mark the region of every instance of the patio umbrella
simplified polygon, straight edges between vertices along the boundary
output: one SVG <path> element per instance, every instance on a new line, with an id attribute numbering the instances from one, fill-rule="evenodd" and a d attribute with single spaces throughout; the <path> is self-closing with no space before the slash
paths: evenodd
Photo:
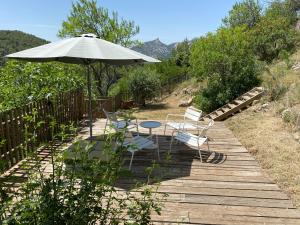
<path id="1" fill-rule="evenodd" d="M 90 138 L 92 138 L 92 119 L 91 96 L 91 78 L 89 65 L 96 62 L 101 62 L 112 65 L 129 65 L 143 63 L 152 63 L 161 62 L 158 60 L 153 58 L 116 44 L 103 40 L 92 34 L 83 34 L 83 35 L 54 42 L 8 55 L 5 57 L 12 59 L 16 59 L 33 62 L 45 62 L 56 61 L 73 64 L 81 64 L 87 66 L 88 93 L 89 101 L 89 118 Z"/>

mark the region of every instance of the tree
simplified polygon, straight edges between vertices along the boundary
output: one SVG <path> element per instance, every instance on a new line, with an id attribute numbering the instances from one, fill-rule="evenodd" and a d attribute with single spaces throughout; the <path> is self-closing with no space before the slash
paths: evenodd
<path id="1" fill-rule="evenodd" d="M 108 41 L 128 47 L 133 45 L 137 43 L 137 41 L 132 39 L 132 37 L 139 33 L 139 27 L 135 25 L 134 21 L 129 21 L 122 19 L 120 20 L 117 12 L 112 12 L 110 16 L 108 9 L 97 6 L 97 0 L 79 0 L 78 2 L 72 3 L 72 7 L 71 12 L 67 20 L 62 23 L 62 28 L 59 30 L 58 35 L 60 37 L 72 37 L 80 35 L 84 33 L 94 33 L 99 37 Z"/>
<path id="2" fill-rule="evenodd" d="M 283 18 L 285 18 L 290 25 L 294 25 L 297 21 L 297 13 L 296 11 L 298 10 L 300 5 L 299 2 L 291 0 L 283 0 L 285 1 L 279 0 L 273 0 L 266 9 L 265 14 L 265 16 L 269 18 L 276 19 L 280 17 Z"/>
<path id="3" fill-rule="evenodd" d="M 258 22 L 261 17 L 262 8 L 257 0 L 245 0 L 242 2 L 237 2 L 229 12 L 229 15 L 223 19 L 223 24 L 227 27 L 234 27 L 238 26 L 247 25 L 249 29 L 250 28 L 251 28 Z"/>
<path id="4" fill-rule="evenodd" d="M 204 111 L 209 112 L 217 108 L 222 106 L 253 87 L 259 84 L 259 69 L 260 69 L 250 45 L 250 37 L 247 31 L 246 27 L 237 27 L 235 28 L 221 28 L 215 34 L 211 33 L 206 36 L 199 39 L 192 45 L 190 63 L 193 74 L 198 77 L 198 78 L 207 82 L 207 87 L 200 91 L 200 92 L 196 99 L 196 102 Z"/>
<path id="5" fill-rule="evenodd" d="M 174 60 L 177 66 L 184 67 L 189 67 L 190 48 L 190 44 L 188 40 L 186 39 L 182 42 L 178 43 L 176 47 L 174 49 L 172 53 L 172 57 Z"/>
<path id="6" fill-rule="evenodd" d="M 261 20 L 250 32 L 252 35 L 252 46 L 255 52 L 259 59 L 265 61 L 270 62 L 278 57 L 281 51 L 287 51 L 289 52 L 294 50 L 296 46 L 299 39 L 299 34 L 290 23 L 289 19 L 281 16 L 275 17 L 269 15 L 262 18 Z"/>
<path id="7" fill-rule="evenodd" d="M 132 39 L 139 31 L 139 27 L 132 21 L 128 21 L 123 19 L 119 19 L 118 13 L 116 12 L 109 13 L 108 9 L 97 6 L 97 0 L 80 0 L 77 2 L 72 4 L 72 8 L 67 20 L 62 23 L 62 27 L 58 33 L 58 37 L 72 37 L 80 35 L 84 33 L 95 33 L 98 37 L 114 43 L 129 47 L 138 43 L 137 40 Z M 92 66 L 93 74 L 94 72 L 98 92 L 102 95 L 107 95 L 109 87 L 117 81 L 118 77 L 116 69 L 100 63 Z"/>
<path id="8" fill-rule="evenodd" d="M 144 106 L 146 105 L 146 100 L 148 100 L 156 96 L 160 86 L 160 82 L 157 75 L 154 70 L 152 70 L 149 68 L 140 67 L 135 69 L 130 72 L 128 79 L 128 83 L 129 89 L 134 98 L 136 102 Z"/>
<path id="9" fill-rule="evenodd" d="M 85 79 L 82 75 L 81 67 L 74 65 L 69 65 L 55 62 L 49 63 L 27 63 L 10 60 L 0 70 L 0 111 L 7 110 L 11 108 L 17 107 L 42 98 L 53 97 L 60 93 L 82 86 L 85 86 Z"/>

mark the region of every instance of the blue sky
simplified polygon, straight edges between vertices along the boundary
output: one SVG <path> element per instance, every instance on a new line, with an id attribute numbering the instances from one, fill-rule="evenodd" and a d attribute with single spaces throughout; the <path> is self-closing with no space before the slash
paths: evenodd
<path id="1" fill-rule="evenodd" d="M 162 42 L 169 43 L 180 41 L 187 37 L 189 39 L 203 35 L 208 32 L 214 31 L 220 26 L 221 22 L 236 1 L 237 0 L 98 0 L 99 5 L 119 13 L 119 16 L 125 19 L 134 20 L 136 24 L 140 26 L 140 33 L 135 37 L 142 41 L 148 41 L 159 37 Z M 72 0 L 2 0 L 0 11 L 0 29 L 19 30 L 36 35 L 50 41 L 54 41 L 58 39 L 56 35 L 61 25 L 62 21 L 66 19 L 70 11 Z"/>

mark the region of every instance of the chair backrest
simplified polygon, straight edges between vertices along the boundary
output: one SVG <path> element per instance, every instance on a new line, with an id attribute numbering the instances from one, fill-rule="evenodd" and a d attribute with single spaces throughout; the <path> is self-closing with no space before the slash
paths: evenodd
<path id="1" fill-rule="evenodd" d="M 188 107 L 185 112 L 184 117 L 194 121 L 199 121 L 200 117 L 201 119 L 202 114 L 202 110 L 194 108 L 195 107 Z"/>
<path id="2" fill-rule="evenodd" d="M 209 128 L 210 128 L 214 125 L 214 121 L 212 118 L 207 125 L 202 129 L 200 136 L 206 136 L 206 134 Z"/>
<path id="3" fill-rule="evenodd" d="M 107 119 L 112 122 L 115 121 L 117 121 L 117 117 L 115 113 L 113 112 L 109 112 L 104 109 L 103 110 L 103 111 Z"/>

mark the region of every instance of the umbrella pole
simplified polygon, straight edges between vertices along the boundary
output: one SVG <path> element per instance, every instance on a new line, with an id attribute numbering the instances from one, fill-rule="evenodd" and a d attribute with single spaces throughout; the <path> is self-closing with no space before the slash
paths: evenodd
<path id="1" fill-rule="evenodd" d="M 88 105 L 89 121 L 89 126 L 90 140 L 92 140 L 92 104 L 91 87 L 91 79 L 90 68 L 88 64 L 87 66 L 87 76 L 88 90 L 89 106 Z"/>

